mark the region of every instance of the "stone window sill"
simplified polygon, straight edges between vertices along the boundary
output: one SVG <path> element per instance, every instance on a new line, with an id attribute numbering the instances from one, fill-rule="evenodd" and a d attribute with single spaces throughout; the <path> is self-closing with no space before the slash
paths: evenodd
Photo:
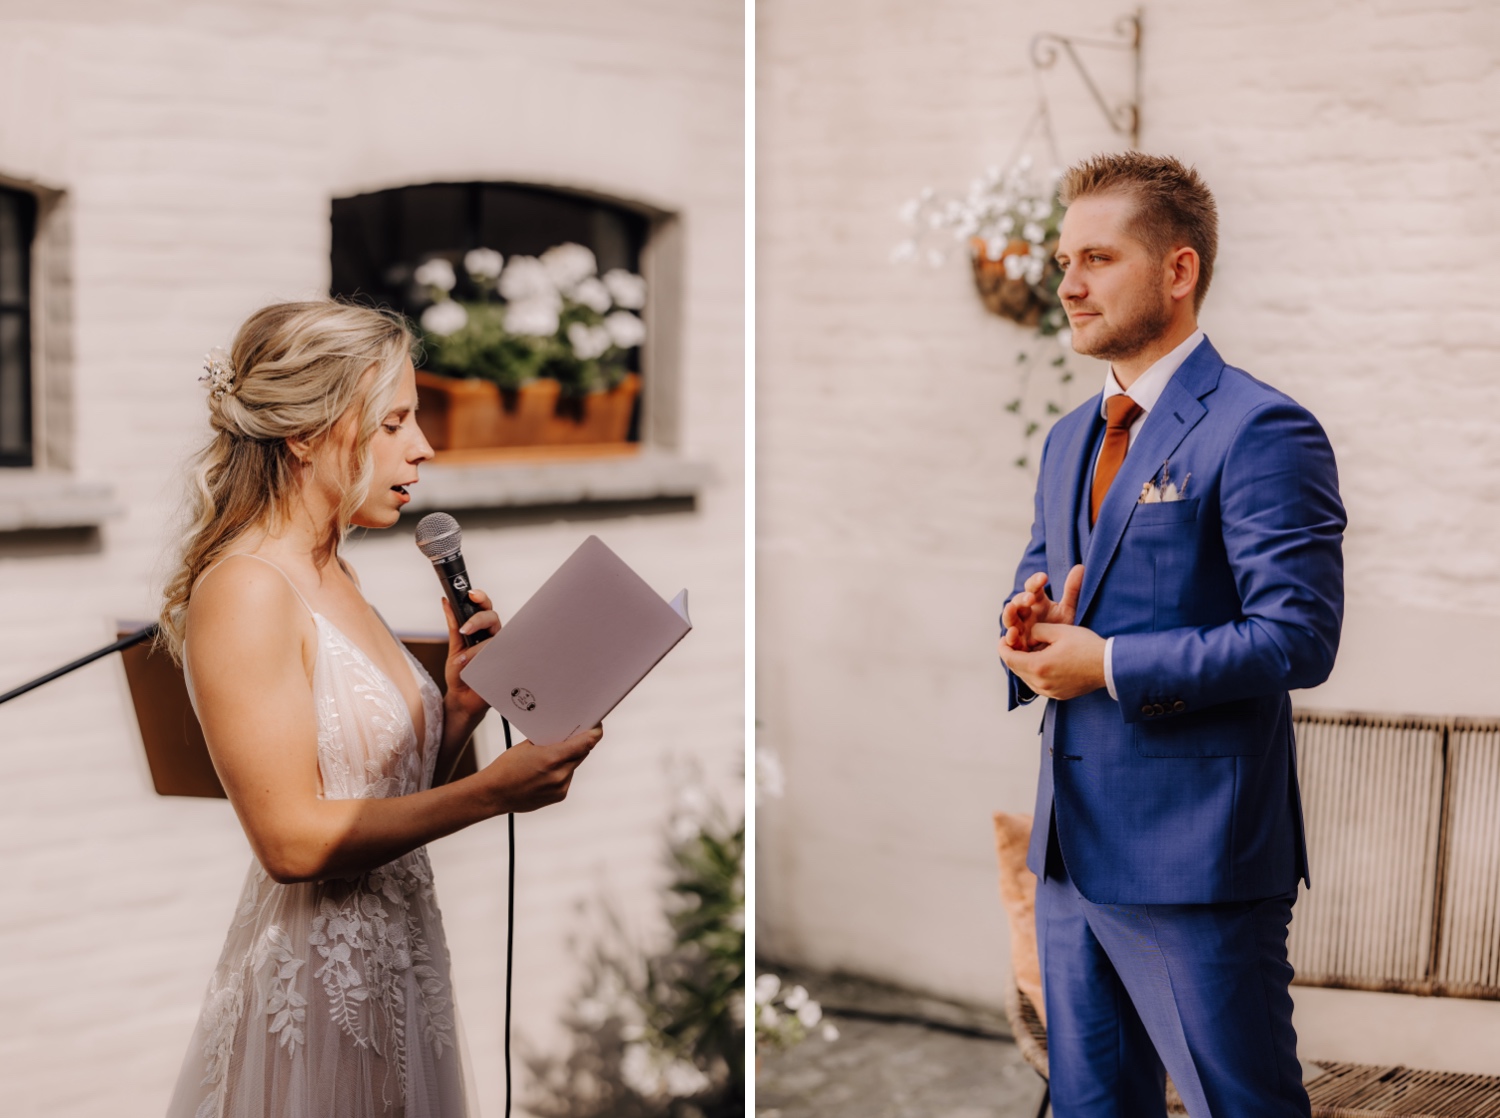
<path id="1" fill-rule="evenodd" d="M 107 519 L 123 514 L 125 508 L 116 501 L 113 487 L 100 482 L 81 481 L 66 473 L 52 471 L 0 470 L 0 533 L 39 531 L 62 529 L 97 528 Z"/>
<path id="2" fill-rule="evenodd" d="M 412 500 L 403 511 L 408 515 L 420 515 L 433 510 L 500 509 L 579 504 L 692 500 L 713 479 L 710 465 L 657 448 L 645 447 L 633 452 L 589 453 L 586 447 L 511 452 L 481 451 L 440 453 L 435 461 L 421 467 L 421 481 L 411 489 Z"/>

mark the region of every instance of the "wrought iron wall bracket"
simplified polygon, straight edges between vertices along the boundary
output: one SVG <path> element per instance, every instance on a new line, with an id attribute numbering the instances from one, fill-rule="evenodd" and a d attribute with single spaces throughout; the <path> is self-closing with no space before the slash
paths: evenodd
<path id="1" fill-rule="evenodd" d="M 1131 149 L 1139 147 L 1140 129 L 1140 70 L 1141 14 L 1139 9 L 1119 18 L 1114 25 L 1115 39 L 1092 39 L 1067 36 L 1042 31 L 1033 37 L 1030 50 L 1033 67 L 1038 72 L 1052 68 L 1060 56 L 1066 55 L 1074 66 L 1099 109 L 1114 132 L 1129 139 Z M 1129 100 L 1112 106 L 1108 102 L 1078 53 L 1077 47 L 1096 48 L 1130 52 L 1132 67 L 1132 88 Z"/>

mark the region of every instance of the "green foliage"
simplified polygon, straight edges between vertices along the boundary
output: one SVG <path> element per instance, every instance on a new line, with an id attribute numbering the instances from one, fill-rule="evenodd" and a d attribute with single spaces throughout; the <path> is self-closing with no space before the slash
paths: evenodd
<path id="1" fill-rule="evenodd" d="M 510 334 L 504 329 L 504 307 L 495 303 L 465 303 L 464 308 L 469 316 L 466 325 L 453 333 L 445 335 L 421 331 L 422 344 L 427 356 L 425 367 L 439 374 L 455 377 L 477 377 L 493 381 L 502 388 L 513 389 L 540 375 L 541 356 L 529 339 Z"/>
<path id="2" fill-rule="evenodd" d="M 539 1118 L 744 1118 L 744 828 L 706 822 L 668 846 L 673 875 L 665 908 L 673 938 L 666 948 L 652 955 L 631 950 L 616 920 L 607 921 L 614 942 L 594 945 L 586 962 L 584 980 L 563 1021 L 573 1041 L 566 1057 L 534 1056 L 527 1059 L 533 1085 L 526 1107 Z"/>

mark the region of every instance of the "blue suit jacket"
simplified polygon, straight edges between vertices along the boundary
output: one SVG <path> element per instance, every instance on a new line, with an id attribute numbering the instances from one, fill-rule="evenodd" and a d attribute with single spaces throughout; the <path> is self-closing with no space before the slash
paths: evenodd
<path id="1" fill-rule="evenodd" d="M 1097 396 L 1056 423 L 1044 446 L 1031 542 L 1016 574 L 1016 591 L 1032 573 L 1045 570 L 1056 595 L 1074 563 L 1087 565 L 1076 622 L 1114 640 L 1113 673 L 1118 702 L 1102 689 L 1069 701 L 1049 701 L 1043 716 L 1041 770 L 1028 866 L 1042 875 L 1050 819 L 1072 880 L 1093 903 L 1203 903 L 1254 899 L 1288 892 L 1308 877 L 1288 691 L 1322 683 L 1333 666 L 1343 614 L 1342 535 L 1345 524 L 1332 449 L 1317 420 L 1288 397 L 1225 363 L 1205 339 L 1176 371 L 1138 432 L 1081 555 L 1079 523 L 1103 421 Z M 1172 481 L 1187 482 L 1185 500 L 1139 505 L 1142 488 L 1169 464 Z M 1011 675 L 1010 706 L 1027 701 L 1031 689 Z"/>

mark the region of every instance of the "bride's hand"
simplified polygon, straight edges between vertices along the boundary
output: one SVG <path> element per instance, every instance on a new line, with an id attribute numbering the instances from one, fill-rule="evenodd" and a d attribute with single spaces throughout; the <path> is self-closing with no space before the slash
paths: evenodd
<path id="1" fill-rule="evenodd" d="M 489 783 L 498 813 L 531 811 L 561 801 L 567 794 L 574 772 L 603 736 L 603 725 L 597 725 L 556 744 L 541 747 L 525 739 L 504 752 L 481 771 L 480 776 Z"/>
<path id="2" fill-rule="evenodd" d="M 448 709 L 450 720 L 456 715 L 476 720 L 488 709 L 485 700 L 463 682 L 459 673 L 479 650 L 479 646 L 469 647 L 464 644 L 463 635 L 486 631 L 492 636 L 500 631 L 501 623 L 488 595 L 478 589 L 470 591 L 470 600 L 481 608 L 460 627 L 457 623 L 450 603 L 445 596 L 442 602 L 449 633 L 449 646 L 445 669 L 446 690 L 445 703 Z"/>

